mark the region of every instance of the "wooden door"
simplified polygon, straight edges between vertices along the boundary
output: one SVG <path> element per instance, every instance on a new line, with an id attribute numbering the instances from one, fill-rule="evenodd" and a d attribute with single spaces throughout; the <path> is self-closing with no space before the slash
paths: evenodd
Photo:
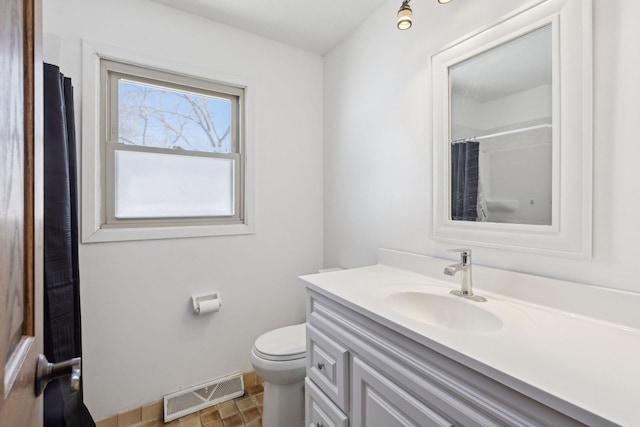
<path id="1" fill-rule="evenodd" d="M 0 0 L 0 371 L 2 378 L 0 385 L 0 427 L 19 427 L 43 426 L 42 398 L 37 398 L 34 392 L 36 360 L 38 354 L 42 352 L 42 235 L 43 223 L 42 206 L 43 202 L 42 185 L 42 66 L 40 51 L 41 41 L 41 0 Z"/>

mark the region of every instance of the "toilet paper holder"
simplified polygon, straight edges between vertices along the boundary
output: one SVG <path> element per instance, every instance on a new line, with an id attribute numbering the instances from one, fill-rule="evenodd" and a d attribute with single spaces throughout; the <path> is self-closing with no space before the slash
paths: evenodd
<path id="1" fill-rule="evenodd" d="M 194 313 L 198 315 L 207 313 L 218 312 L 222 305 L 222 301 L 219 292 L 216 292 L 192 295 L 191 297 Z"/>

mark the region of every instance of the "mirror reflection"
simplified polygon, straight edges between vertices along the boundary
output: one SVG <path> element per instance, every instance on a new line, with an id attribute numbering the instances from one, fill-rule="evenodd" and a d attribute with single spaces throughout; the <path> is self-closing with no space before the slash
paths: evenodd
<path id="1" fill-rule="evenodd" d="M 551 24 L 543 27 L 449 67 L 450 102 L 451 198 L 450 214 L 452 220 L 544 225 L 552 225 L 552 40 Z"/>

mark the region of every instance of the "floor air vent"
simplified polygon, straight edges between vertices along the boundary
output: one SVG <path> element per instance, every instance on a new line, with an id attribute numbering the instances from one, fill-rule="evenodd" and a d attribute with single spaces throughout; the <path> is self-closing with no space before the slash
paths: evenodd
<path id="1" fill-rule="evenodd" d="M 243 395 L 244 387 L 242 373 L 235 374 L 217 379 L 210 382 L 186 389 L 164 396 L 164 421 L 167 422 L 214 405 Z"/>

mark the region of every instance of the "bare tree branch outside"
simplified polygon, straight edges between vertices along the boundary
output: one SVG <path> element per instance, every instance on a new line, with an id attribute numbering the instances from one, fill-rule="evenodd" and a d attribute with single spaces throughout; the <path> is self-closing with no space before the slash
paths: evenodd
<path id="1" fill-rule="evenodd" d="M 119 102 L 118 134 L 120 143 L 161 148 L 170 148 L 217 153 L 230 153 L 232 149 L 231 144 L 231 102 L 227 99 L 175 90 L 167 88 L 121 80 L 118 84 Z"/>

